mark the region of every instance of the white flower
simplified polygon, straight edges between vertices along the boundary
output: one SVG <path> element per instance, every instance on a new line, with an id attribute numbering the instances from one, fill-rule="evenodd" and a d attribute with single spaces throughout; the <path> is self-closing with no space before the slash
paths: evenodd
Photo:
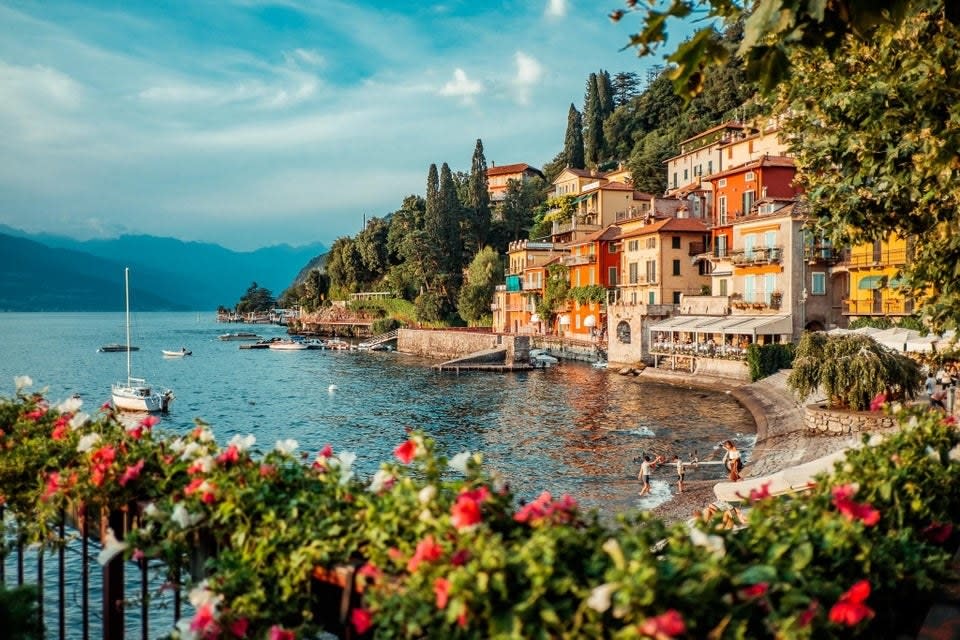
<path id="1" fill-rule="evenodd" d="M 608 538 L 603 544 L 601 548 L 610 556 L 614 563 L 614 566 L 619 570 L 623 570 L 626 565 L 624 555 L 618 541 L 614 538 Z"/>
<path id="2" fill-rule="evenodd" d="M 33 381 L 31 377 L 26 375 L 22 375 L 14 377 L 14 381 L 16 392 L 20 392 L 24 389 L 33 385 Z"/>
<path id="3" fill-rule="evenodd" d="M 200 430 L 200 431 L 197 437 L 200 442 L 208 443 L 213 442 L 215 438 L 212 430 L 205 426 Z"/>
<path id="4" fill-rule="evenodd" d="M 177 504 L 174 508 L 171 519 L 179 525 L 183 530 L 201 521 L 203 518 L 203 514 L 192 514 L 181 504 Z"/>
<path id="5" fill-rule="evenodd" d="M 618 583 L 606 583 L 592 589 L 591 593 L 586 603 L 592 609 L 600 613 L 604 613 L 610 608 L 612 595 L 618 587 Z"/>
<path id="6" fill-rule="evenodd" d="M 421 489 L 418 493 L 418 500 L 420 504 L 425 505 L 429 504 L 433 500 L 436 495 L 437 491 L 436 487 L 433 485 L 427 485 Z"/>
<path id="7" fill-rule="evenodd" d="M 960 461 L 960 445 L 957 445 L 948 452 L 948 456 L 949 460 L 955 462 Z"/>
<path id="8" fill-rule="evenodd" d="M 373 493 L 380 493 L 391 480 L 393 480 L 393 476 L 387 471 L 383 469 L 379 469 L 374 475 L 368 490 Z"/>
<path id="9" fill-rule="evenodd" d="M 192 467 L 194 467 L 202 473 L 208 473 L 214 469 L 216 465 L 215 459 L 210 455 L 205 455 L 196 458 L 193 462 Z"/>
<path id="10" fill-rule="evenodd" d="M 192 618 L 185 617 L 178 620 L 175 625 L 178 633 L 177 637 L 181 640 L 200 640 L 199 632 L 192 629 Z"/>
<path id="11" fill-rule="evenodd" d="M 108 528 L 106 534 L 102 549 L 98 555 L 97 560 L 101 566 L 105 566 L 111 560 L 126 549 L 128 544 L 118 541 L 112 529 Z"/>
<path id="12" fill-rule="evenodd" d="M 83 401 L 78 397 L 72 397 L 65 400 L 58 405 L 57 408 L 60 413 L 74 413 L 82 407 Z"/>
<path id="13" fill-rule="evenodd" d="M 239 452 L 244 452 L 253 446 L 256 441 L 256 437 L 251 434 L 245 436 L 235 435 L 229 443 L 230 446 L 234 446 Z"/>
<path id="14" fill-rule="evenodd" d="M 160 510 L 155 503 L 151 502 L 144 507 L 143 513 L 144 517 L 151 519 L 162 519 L 163 514 Z"/>
<path id="15" fill-rule="evenodd" d="M 467 464 L 472 454 L 467 450 L 456 455 L 448 462 L 448 466 L 452 469 L 464 475 L 467 473 Z"/>
<path id="16" fill-rule="evenodd" d="M 275 450 L 284 455 L 291 455 L 299 447 L 299 443 L 293 439 L 285 439 L 283 440 L 278 440 L 275 446 Z"/>
<path id="17" fill-rule="evenodd" d="M 182 452 L 186 445 L 185 441 L 179 437 L 172 441 L 169 445 L 171 451 L 178 454 Z"/>
<path id="18" fill-rule="evenodd" d="M 206 449 L 196 442 L 190 442 L 184 446 L 180 458 L 181 460 L 185 461 L 189 460 L 206 451 Z"/>
<path id="19" fill-rule="evenodd" d="M 493 489 L 494 493 L 501 494 L 507 491 L 508 483 L 504 475 L 496 470 L 491 473 L 491 488 Z"/>
<path id="20" fill-rule="evenodd" d="M 357 456 L 354 452 L 344 451 L 330 458 L 327 462 L 331 468 L 339 468 L 340 472 L 340 479 L 339 484 L 346 485 L 352 478 L 354 474 L 352 468 Z"/>
<path id="21" fill-rule="evenodd" d="M 82 437 L 78 442 L 77 448 L 77 452 L 84 453 L 92 449 L 95 444 L 100 441 L 101 437 L 99 433 L 92 433 Z"/>
<path id="22" fill-rule="evenodd" d="M 689 536 L 691 541 L 694 545 L 702 547 L 708 550 L 718 557 L 725 556 L 725 545 L 723 540 L 720 536 L 712 535 L 708 535 L 695 526 L 690 527 Z"/>
<path id="23" fill-rule="evenodd" d="M 209 589 L 208 580 L 204 580 L 191 590 L 188 597 L 190 602 L 196 609 L 208 604 L 216 608 L 222 599 L 222 596 Z"/>
<path id="24" fill-rule="evenodd" d="M 82 411 L 75 414 L 71 419 L 69 423 L 69 427 L 73 430 L 77 430 L 86 424 L 90 420 L 90 415 Z"/>
<path id="25" fill-rule="evenodd" d="M 428 509 L 423 509 L 420 513 L 418 517 L 418 521 L 425 523 L 430 523 L 434 521 L 434 518 L 431 511 Z"/>

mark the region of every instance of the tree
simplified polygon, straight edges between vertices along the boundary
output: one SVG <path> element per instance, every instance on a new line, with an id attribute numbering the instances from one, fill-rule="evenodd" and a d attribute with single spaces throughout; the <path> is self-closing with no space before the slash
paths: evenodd
<path id="1" fill-rule="evenodd" d="M 544 296 L 536 306 L 536 310 L 545 326 L 552 326 L 553 320 L 556 315 L 556 309 L 566 301 L 570 289 L 569 280 L 569 270 L 566 266 L 559 264 L 551 264 L 547 269 L 547 273 L 544 285 Z"/>
<path id="2" fill-rule="evenodd" d="M 389 254 L 388 243 L 389 225 L 383 218 L 373 217 L 367 221 L 365 228 L 357 235 L 354 241 L 355 247 L 363 266 L 365 278 L 363 284 L 371 284 L 386 274 L 389 267 Z"/>
<path id="3" fill-rule="evenodd" d="M 597 87 L 597 73 L 591 73 L 587 82 L 583 118 L 584 125 L 583 129 L 584 155 L 587 166 L 595 167 L 600 164 L 604 148 L 603 127 L 603 117 Z"/>
<path id="4" fill-rule="evenodd" d="M 268 289 L 260 287 L 256 282 L 253 282 L 242 297 L 236 306 L 237 313 L 253 313 L 269 311 L 275 306 L 275 301 L 271 293 Z"/>
<path id="5" fill-rule="evenodd" d="M 850 35 L 832 57 L 823 51 L 797 52 L 791 57 L 792 72 L 804 81 L 782 86 L 778 107 L 798 165 L 797 181 L 804 187 L 819 228 L 840 246 L 880 240 L 892 234 L 912 240 L 913 254 L 905 269 L 907 289 L 922 304 L 924 314 L 937 330 L 954 326 L 960 321 L 960 281 L 956 265 L 960 264 L 960 185 L 956 150 L 960 149 L 960 129 L 957 125 L 957 96 L 960 92 L 960 28 L 946 19 L 944 9 L 937 12 L 916 11 L 899 23 L 878 26 L 870 43 Z"/>
<path id="6" fill-rule="evenodd" d="M 475 149 L 473 154 L 468 183 L 468 190 L 466 202 L 468 215 L 466 227 L 467 235 L 465 244 L 469 251 L 477 252 L 487 241 L 491 220 L 489 189 L 487 174 L 487 165 L 481 140 L 477 139 Z"/>
<path id="7" fill-rule="evenodd" d="M 458 300 L 458 311 L 463 319 L 472 324 L 490 324 L 491 318 L 491 306 L 496 285 L 504 282 L 504 273 L 502 260 L 496 251 L 490 247 L 484 247 L 474 258 L 468 268 L 466 281 L 460 292 Z"/>
<path id="8" fill-rule="evenodd" d="M 568 119 L 565 137 L 563 155 L 566 167 L 581 169 L 585 168 L 584 152 L 583 128 L 581 115 L 577 110 L 573 104 L 571 104 L 568 113 Z"/>
<path id="9" fill-rule="evenodd" d="M 634 72 L 618 72 L 612 77 L 613 100 L 615 108 L 626 105 L 638 94 L 640 81 L 638 74 Z"/>
<path id="10" fill-rule="evenodd" d="M 501 251 L 505 251 L 509 242 L 522 239 L 527 237 L 527 231 L 533 223 L 535 210 L 545 201 L 546 184 L 543 179 L 537 177 L 528 181 L 512 180 L 508 181 L 504 199 L 500 206 L 501 218 L 496 226 L 500 240 L 494 247 Z"/>
<path id="11" fill-rule="evenodd" d="M 850 409 L 856 411 L 866 410 L 875 396 L 882 393 L 901 400 L 914 397 L 921 387 L 922 377 L 917 363 L 907 357 L 887 349 L 868 336 L 856 334 L 829 336 L 821 332 L 806 332 L 797 346 L 792 369 L 787 381 L 788 386 L 801 398 L 806 398 L 819 389 L 825 394 L 830 407 Z"/>
<path id="12" fill-rule="evenodd" d="M 344 236 L 336 239 L 330 249 L 326 265 L 326 271 L 330 278 L 332 288 L 340 295 L 358 290 L 363 279 L 364 269 L 362 259 L 352 238 Z"/>
<path id="13" fill-rule="evenodd" d="M 613 113 L 615 106 L 614 90 L 609 72 L 602 70 L 597 74 L 596 84 L 601 116 L 604 121 Z"/>

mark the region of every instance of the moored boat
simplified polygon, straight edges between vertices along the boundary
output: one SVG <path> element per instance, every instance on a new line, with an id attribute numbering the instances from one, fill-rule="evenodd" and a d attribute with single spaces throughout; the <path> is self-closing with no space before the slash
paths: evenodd
<path id="1" fill-rule="evenodd" d="M 139 347 L 135 346 L 115 343 L 103 345 L 97 349 L 100 352 L 120 352 L 135 351 L 139 350 Z"/>
<path id="2" fill-rule="evenodd" d="M 162 354 L 166 357 L 182 357 L 192 355 L 192 351 L 183 347 L 179 350 L 162 350 Z"/>
<path id="3" fill-rule="evenodd" d="M 284 340 L 273 342 L 269 343 L 269 349 L 274 350 L 294 351 L 295 350 L 305 350 L 309 348 L 309 346 L 305 341 Z"/>
<path id="4" fill-rule="evenodd" d="M 242 340 L 247 340 L 251 341 L 262 340 L 263 338 L 255 333 L 251 332 L 235 332 L 218 335 L 218 339 L 223 341 Z"/>

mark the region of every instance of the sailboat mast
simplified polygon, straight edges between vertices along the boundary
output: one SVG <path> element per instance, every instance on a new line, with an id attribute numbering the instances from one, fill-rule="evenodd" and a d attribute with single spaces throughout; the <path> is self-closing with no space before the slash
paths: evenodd
<path id="1" fill-rule="evenodd" d="M 126 325 L 127 379 L 127 385 L 130 386 L 131 366 L 131 352 L 130 348 L 131 344 L 130 327 L 129 287 L 129 270 L 128 266 L 125 270 L 125 313 Z"/>

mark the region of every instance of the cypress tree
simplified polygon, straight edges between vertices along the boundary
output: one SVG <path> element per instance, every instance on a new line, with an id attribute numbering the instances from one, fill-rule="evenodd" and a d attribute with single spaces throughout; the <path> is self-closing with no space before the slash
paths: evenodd
<path id="1" fill-rule="evenodd" d="M 585 169 L 584 154 L 583 126 L 581 114 L 577 110 L 573 104 L 571 104 L 568 113 L 568 120 L 564 144 L 563 156 L 567 167 L 577 169 Z"/>
<path id="2" fill-rule="evenodd" d="M 635 72 L 619 72 L 613 76 L 612 83 L 612 88 L 615 108 L 626 104 L 639 93 L 640 78 Z"/>
<path id="3" fill-rule="evenodd" d="M 440 170 L 438 201 L 440 232 L 435 247 L 438 253 L 439 278 L 445 300 L 445 311 L 450 311 L 454 308 L 462 279 L 463 257 L 463 245 L 461 237 L 462 206 L 458 197 L 452 173 L 447 163 L 443 163 Z"/>
<path id="4" fill-rule="evenodd" d="M 599 164 L 602 156 L 604 144 L 603 133 L 603 120 L 597 86 L 598 82 L 598 77 L 596 73 L 591 73 L 588 79 L 587 84 L 583 117 L 583 128 L 584 150 L 586 165 L 595 167 Z"/>
<path id="5" fill-rule="evenodd" d="M 472 161 L 468 187 L 468 200 L 467 204 L 469 217 L 467 221 L 467 230 L 468 236 L 466 243 L 471 254 L 477 253 L 486 244 L 491 220 L 490 201 L 488 187 L 487 168 L 482 141 L 477 139 Z"/>
<path id="6" fill-rule="evenodd" d="M 614 93 L 612 81 L 609 72 L 601 70 L 597 77 L 597 91 L 600 104 L 601 117 L 604 122 L 613 112 L 615 108 Z"/>

